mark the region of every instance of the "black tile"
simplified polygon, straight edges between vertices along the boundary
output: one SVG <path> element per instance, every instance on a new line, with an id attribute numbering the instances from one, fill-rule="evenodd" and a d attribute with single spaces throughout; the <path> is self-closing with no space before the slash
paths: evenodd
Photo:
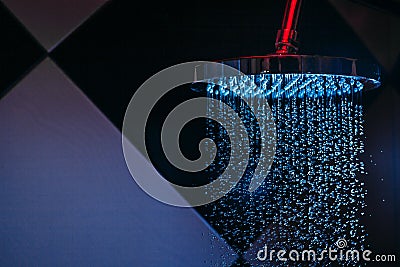
<path id="1" fill-rule="evenodd" d="M 356 3 L 362 4 L 370 8 L 371 8 L 393 14 L 399 16 L 400 16 L 400 2 L 397 0 L 384 0 L 386 1 L 378 0 L 351 0 L 354 2 L 358 2 Z"/>
<path id="2" fill-rule="evenodd" d="M 45 51 L 35 39 L 9 10 L 0 1 L 0 32 L 1 36 L 0 49 L 0 97 L 4 96 L 20 79 L 24 77 L 26 73 L 39 63 L 46 55 Z"/>
<path id="3" fill-rule="evenodd" d="M 299 54 L 306 54 L 326 56 L 347 57 L 370 61 L 374 61 L 374 56 L 368 49 L 364 42 L 358 36 L 353 29 L 329 1 L 311 0 L 304 1 L 300 15 L 299 27 L 298 27 L 300 47 Z"/>
<path id="4" fill-rule="evenodd" d="M 52 52 L 51 56 L 57 63 L 118 128 L 121 128 L 124 113 L 131 97 L 137 88 L 147 79 L 160 70 L 178 63 L 197 60 L 212 60 L 254 54 L 266 54 L 272 51 L 275 40 L 275 32 L 280 26 L 281 17 L 273 15 L 284 8 L 284 3 L 271 5 L 276 1 L 267 1 L 257 5 L 243 5 L 225 4 L 214 2 L 203 2 L 177 5 L 172 3 L 153 3 L 148 1 L 139 6 L 135 5 L 132 1 L 113 1 L 102 8 Z M 265 20 L 271 21 L 265 24 Z"/>

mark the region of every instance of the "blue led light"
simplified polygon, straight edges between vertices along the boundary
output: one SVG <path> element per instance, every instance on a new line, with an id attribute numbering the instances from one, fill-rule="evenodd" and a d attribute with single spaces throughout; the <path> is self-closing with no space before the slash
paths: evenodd
<path id="1" fill-rule="evenodd" d="M 274 98 L 282 97 L 283 98 L 301 98 L 306 95 L 310 97 L 329 97 L 334 95 L 338 95 L 356 93 L 363 90 L 364 86 L 359 80 L 359 77 L 335 75 L 330 75 L 300 74 L 262 74 L 258 75 L 252 75 L 240 77 L 230 77 L 227 83 L 226 78 L 213 83 L 219 85 L 219 92 L 213 92 L 227 97 L 228 92 L 226 90 L 237 94 L 241 91 L 241 95 L 250 95 L 262 97 L 267 97 L 271 95 Z M 206 88 L 209 93 L 212 87 Z"/>

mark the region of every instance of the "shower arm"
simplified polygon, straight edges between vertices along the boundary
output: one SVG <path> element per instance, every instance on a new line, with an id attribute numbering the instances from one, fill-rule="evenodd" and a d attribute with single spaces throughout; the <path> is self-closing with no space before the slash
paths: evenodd
<path id="1" fill-rule="evenodd" d="M 270 75 L 281 74 L 309 74 L 334 77 L 341 77 L 345 79 L 350 79 L 351 77 L 361 83 L 362 87 L 364 91 L 371 90 L 377 88 L 381 85 L 380 78 L 380 69 L 377 64 L 360 61 L 354 58 L 308 55 L 298 55 L 297 32 L 297 27 L 301 5 L 303 0 L 287 0 L 285 13 L 283 18 L 282 27 L 278 32 L 275 45 L 276 49 L 274 53 L 258 56 L 252 56 L 226 59 L 217 61 L 239 70 L 241 74 L 250 75 L 255 75 L 266 74 Z M 357 85 L 357 90 L 360 90 L 361 86 Z"/>
<path id="2" fill-rule="evenodd" d="M 275 45 L 276 49 L 276 54 L 296 54 L 298 50 L 297 35 L 297 31 L 296 31 L 302 0 L 287 0 L 284 16 L 282 24 L 282 28 L 278 31 Z"/>

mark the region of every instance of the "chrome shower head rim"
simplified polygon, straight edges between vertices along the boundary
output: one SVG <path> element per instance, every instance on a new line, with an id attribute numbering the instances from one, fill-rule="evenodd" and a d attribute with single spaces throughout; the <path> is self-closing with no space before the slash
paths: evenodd
<path id="1" fill-rule="evenodd" d="M 330 75 L 348 77 L 354 77 L 364 85 L 364 91 L 371 90 L 377 88 L 381 85 L 380 78 L 380 70 L 378 65 L 351 58 L 341 57 L 335 57 L 308 55 L 280 54 L 269 54 L 271 55 L 259 56 L 254 56 L 226 59 L 218 61 L 219 62 L 230 66 L 247 75 L 268 74 L 302 74 L 325 75 Z"/>

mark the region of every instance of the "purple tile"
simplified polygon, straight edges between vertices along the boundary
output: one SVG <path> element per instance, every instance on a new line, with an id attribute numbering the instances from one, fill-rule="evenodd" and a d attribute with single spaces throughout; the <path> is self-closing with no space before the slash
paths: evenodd
<path id="1" fill-rule="evenodd" d="M 218 237 L 205 221 L 193 209 L 172 207 L 158 202 L 142 191 L 132 179 L 125 164 L 121 144 L 121 134 L 87 98 L 55 65 L 51 60 L 46 59 L 0 101 L 0 144 L 1 148 L 0 161 L 0 266 L 37 265 L 42 266 L 222 266 L 231 264 L 237 257 L 226 243 Z"/>

